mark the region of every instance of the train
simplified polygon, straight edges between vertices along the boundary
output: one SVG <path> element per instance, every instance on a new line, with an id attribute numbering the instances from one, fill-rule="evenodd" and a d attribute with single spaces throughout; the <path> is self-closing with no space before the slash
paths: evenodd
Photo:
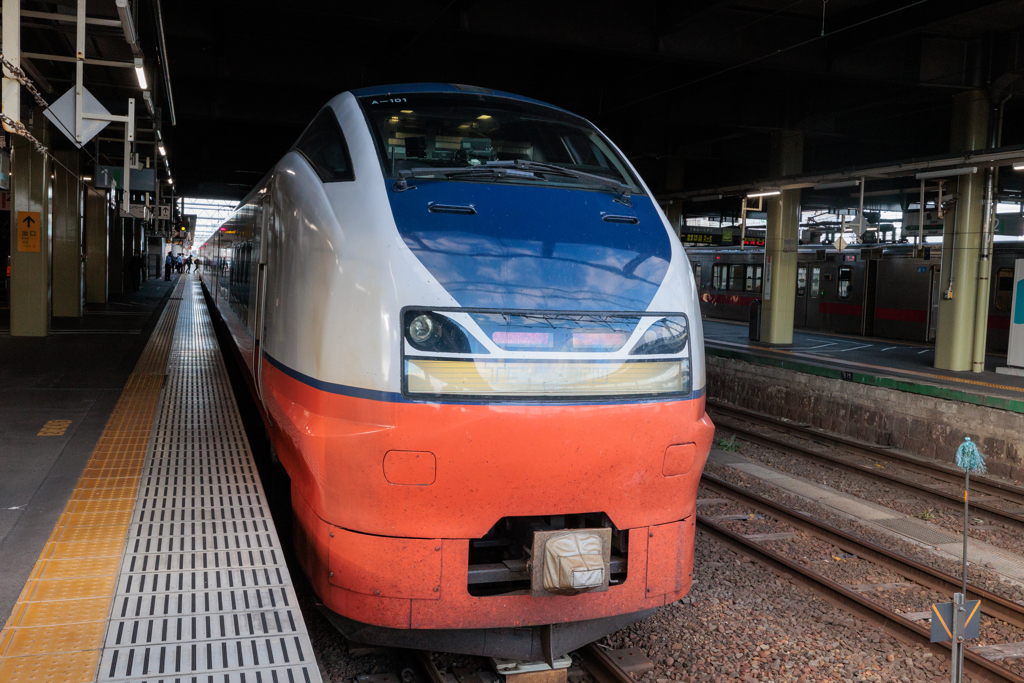
<path id="1" fill-rule="evenodd" d="M 647 186 L 617 147 L 590 122 L 556 106 L 513 94 L 461 84 L 414 84 L 352 90 L 329 100 L 290 149 L 198 250 L 202 284 L 259 407 L 276 457 L 290 479 L 295 551 L 327 618 L 351 641 L 544 662 L 637 621 L 686 595 L 692 582 L 697 487 L 715 429 L 705 410 L 704 350 L 697 287 L 685 252 Z"/>
<path id="2" fill-rule="evenodd" d="M 860 244 L 838 251 L 830 245 L 798 246 L 793 327 L 929 344 L 935 340 L 939 301 L 948 285 L 940 276 L 941 248 L 938 244 L 920 249 L 908 244 Z M 764 248 L 714 247 L 687 248 L 700 294 L 701 315 L 710 318 L 749 321 L 751 304 L 761 299 L 764 256 Z M 1015 261 L 1024 257 L 1024 245 L 997 242 L 993 251 L 989 303 L 987 352 L 1005 352 L 1008 347 Z"/>

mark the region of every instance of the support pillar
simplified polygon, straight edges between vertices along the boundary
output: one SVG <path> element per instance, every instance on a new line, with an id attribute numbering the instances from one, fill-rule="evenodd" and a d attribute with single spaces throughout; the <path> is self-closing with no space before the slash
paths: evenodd
<path id="1" fill-rule="evenodd" d="M 797 245 L 799 228 L 801 189 L 782 190 L 781 195 L 765 197 L 767 217 L 760 338 L 763 343 L 775 345 L 792 344 L 796 290 Z M 771 151 L 771 177 L 779 177 L 797 174 L 802 171 L 804 141 L 802 132 L 785 132 L 773 135 Z"/>
<path id="2" fill-rule="evenodd" d="M 85 193 L 85 253 L 86 257 L 85 272 L 85 303 L 106 304 L 108 300 L 108 253 L 109 205 L 105 191 L 87 187 Z"/>
<path id="3" fill-rule="evenodd" d="M 49 158 L 37 152 L 28 139 L 12 134 L 11 185 L 12 209 L 11 249 L 10 312 L 12 336 L 47 336 L 49 332 L 51 295 L 50 283 L 51 229 L 51 202 L 49 197 L 51 165 Z M 41 111 L 32 111 L 26 127 L 45 147 L 49 145 L 49 127 Z"/>
<path id="4" fill-rule="evenodd" d="M 81 317 L 83 285 L 82 266 L 82 201 L 81 186 L 78 176 L 80 154 L 77 150 L 55 152 L 54 155 L 60 163 L 54 164 L 53 201 L 52 314 L 56 317 Z"/>
<path id="5" fill-rule="evenodd" d="M 124 293 L 123 257 L 124 251 L 125 220 L 119 216 L 119 209 L 111 208 L 110 227 L 108 235 L 108 292 L 111 295 Z"/>
<path id="6" fill-rule="evenodd" d="M 984 174 L 976 173 L 958 177 L 958 198 L 951 226 L 947 221 L 944 230 L 940 282 L 943 293 L 939 302 L 934 367 L 954 371 L 971 371 L 974 334 L 979 262 L 984 213 Z M 951 152 L 958 154 L 971 150 L 980 150 L 986 147 L 988 131 L 989 99 L 984 91 L 976 90 L 954 96 L 954 102 L 951 129 Z"/>

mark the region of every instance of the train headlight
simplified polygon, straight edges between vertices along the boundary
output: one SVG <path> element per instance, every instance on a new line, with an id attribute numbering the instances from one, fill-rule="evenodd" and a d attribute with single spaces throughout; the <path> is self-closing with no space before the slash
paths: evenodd
<path id="1" fill-rule="evenodd" d="M 421 314 L 412 319 L 408 329 L 410 340 L 414 345 L 423 346 L 432 346 L 431 342 L 436 340 L 439 336 L 440 326 L 429 314 Z"/>
<path id="2" fill-rule="evenodd" d="M 686 347 L 688 340 L 688 333 L 687 318 L 680 316 L 662 318 L 651 325 L 646 331 L 630 352 L 630 355 L 674 355 L 683 351 Z"/>

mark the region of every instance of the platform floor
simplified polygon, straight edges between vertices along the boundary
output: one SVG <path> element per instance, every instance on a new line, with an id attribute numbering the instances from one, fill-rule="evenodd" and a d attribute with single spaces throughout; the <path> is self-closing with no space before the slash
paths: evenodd
<path id="1" fill-rule="evenodd" d="M 0 635 L 0 681 L 12 683 L 43 680 L 80 681 L 268 681 L 315 683 L 321 680 L 308 635 L 197 279 L 182 276 L 125 386 Z"/>
<path id="2" fill-rule="evenodd" d="M 937 397 L 1024 412 L 1024 377 L 995 373 L 995 367 L 1005 363 L 1005 355 L 989 354 L 986 358 L 986 371 L 980 373 L 947 371 L 934 368 L 934 347 L 930 345 L 871 338 L 795 330 L 792 345 L 771 346 L 749 341 L 747 324 L 704 318 L 703 327 L 707 353 L 758 363 L 768 363 L 809 373 L 849 379 Z"/>

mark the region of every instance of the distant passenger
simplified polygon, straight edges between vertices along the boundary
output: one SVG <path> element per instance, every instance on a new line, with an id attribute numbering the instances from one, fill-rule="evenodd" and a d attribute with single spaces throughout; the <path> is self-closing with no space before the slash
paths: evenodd
<path id="1" fill-rule="evenodd" d="M 185 259 L 185 272 L 190 273 L 193 265 L 193 258 L 191 255 Z"/>
<path id="2" fill-rule="evenodd" d="M 170 277 L 172 268 L 175 263 L 175 259 L 171 251 L 168 251 L 165 260 L 165 281 L 170 281 Z"/>

